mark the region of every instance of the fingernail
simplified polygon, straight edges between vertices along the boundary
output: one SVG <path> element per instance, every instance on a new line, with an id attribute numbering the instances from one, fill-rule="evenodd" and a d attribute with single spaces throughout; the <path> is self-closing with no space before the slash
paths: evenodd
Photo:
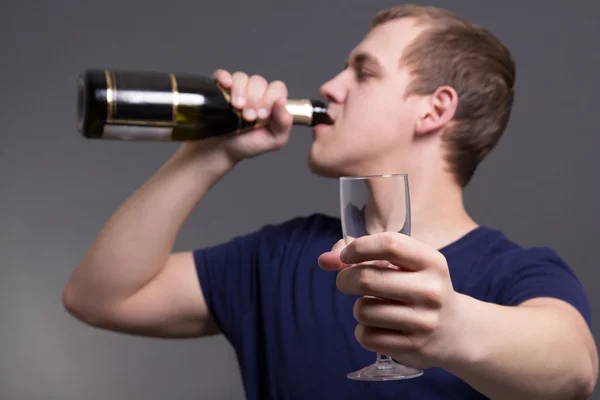
<path id="1" fill-rule="evenodd" d="M 256 111 L 253 109 L 245 109 L 244 112 L 244 118 L 246 118 L 248 120 L 253 120 L 257 118 Z"/>
<path id="2" fill-rule="evenodd" d="M 244 97 L 240 95 L 240 96 L 235 97 L 234 100 L 235 105 L 240 106 L 238 107 L 243 107 L 244 103 Z"/>
<path id="3" fill-rule="evenodd" d="M 258 110 L 258 116 L 260 119 L 264 119 L 267 118 L 268 114 L 267 110 L 263 108 L 262 108 Z"/>

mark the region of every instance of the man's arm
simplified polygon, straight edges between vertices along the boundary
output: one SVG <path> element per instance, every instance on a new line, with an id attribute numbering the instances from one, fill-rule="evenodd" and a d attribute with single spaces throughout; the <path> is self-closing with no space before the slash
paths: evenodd
<path id="1" fill-rule="evenodd" d="M 354 315 L 357 321 L 356 338 L 363 348 L 388 355 L 405 365 L 418 368 L 441 367 L 454 374 L 488 397 L 494 399 L 562 400 L 588 398 L 596 383 L 598 372 L 598 355 L 590 330 L 579 312 L 562 300 L 537 297 L 523 302 L 518 306 L 505 306 L 488 303 L 454 292 L 445 258 L 436 250 L 408 236 L 392 233 L 383 233 L 358 238 L 340 251 L 340 245 L 319 257 L 319 265 L 326 270 L 338 270 L 337 286 L 343 293 L 368 297 L 358 298 L 354 308 Z M 372 260 L 386 260 L 389 265 L 374 264 Z"/>
<path id="2" fill-rule="evenodd" d="M 586 323 L 578 311 L 561 300 L 550 298 L 540 298 L 529 300 L 516 307 L 509 307 L 483 302 L 460 294 L 459 302 L 462 316 L 463 349 L 454 360 L 449 360 L 441 366 L 462 379 L 479 391 L 492 399 L 587 399 L 591 394 L 598 378 L 598 355 L 594 340 Z"/>
<path id="3" fill-rule="evenodd" d="M 267 123 L 258 128 L 246 133 L 185 144 L 111 216 L 73 273 L 63 292 L 63 304 L 68 311 L 79 319 L 91 325 L 116 331 L 152 336 L 200 336 L 217 332 L 217 326 L 209 312 L 196 272 L 196 264 L 192 252 L 172 253 L 176 237 L 192 211 L 208 191 L 240 161 L 283 147 L 287 142 L 293 118 L 285 108 L 287 89 L 283 83 L 276 81 L 269 84 L 260 76 L 249 77 L 240 71 L 232 75 L 219 69 L 213 76 L 222 86 L 230 90 L 236 109 L 242 110 L 248 120 L 256 119 L 256 110 L 265 110 Z M 217 260 L 211 260 L 215 266 L 226 268 Z"/>
<path id="4" fill-rule="evenodd" d="M 196 275 L 194 262 L 191 252 L 171 254 L 177 235 L 185 221 L 203 196 L 233 165 L 224 154 L 208 148 L 202 150 L 199 145 L 183 147 L 119 208 L 104 226 L 72 275 L 63 293 L 63 302 L 66 309 L 80 320 L 97 327 L 142 335 L 159 336 L 195 336 L 217 332 L 210 316 Z"/>

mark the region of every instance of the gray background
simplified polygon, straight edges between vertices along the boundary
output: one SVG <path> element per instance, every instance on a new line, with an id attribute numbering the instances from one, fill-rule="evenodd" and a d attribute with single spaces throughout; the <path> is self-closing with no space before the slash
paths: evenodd
<path id="1" fill-rule="evenodd" d="M 244 397 L 233 352 L 222 338 L 176 341 L 132 337 L 92 329 L 74 320 L 61 307 L 61 292 L 68 277 L 108 216 L 176 150 L 177 144 L 85 141 L 75 130 L 75 85 L 78 72 L 89 67 L 149 69 L 209 74 L 216 68 L 238 69 L 286 81 L 293 96 L 315 96 L 321 83 L 338 72 L 347 54 L 366 32 L 370 17 L 379 9 L 396 4 L 389 1 L 342 0 L 264 1 L 158 1 L 4 2 L 0 9 L 1 88 L 0 93 L 1 140 L 0 145 L 0 399 L 238 399 Z M 521 2 L 460 0 L 429 3 L 444 6 L 488 27 L 511 48 L 518 63 L 517 100 L 509 130 L 497 149 L 487 159 L 466 192 L 467 207 L 480 222 L 501 229 L 523 245 L 552 245 L 573 266 L 588 291 L 596 317 L 600 316 L 597 251 L 600 195 L 594 157 L 598 151 L 598 77 L 600 67 L 599 2 Z M 205 198 L 180 235 L 176 249 L 189 249 L 216 243 L 264 224 L 318 211 L 338 215 L 338 182 L 312 176 L 305 165 L 311 131 L 297 127 L 286 149 L 246 162 L 229 175 Z"/>

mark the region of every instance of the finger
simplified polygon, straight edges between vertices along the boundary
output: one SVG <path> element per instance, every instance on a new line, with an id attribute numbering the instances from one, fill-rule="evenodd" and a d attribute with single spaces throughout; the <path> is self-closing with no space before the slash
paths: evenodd
<path id="1" fill-rule="evenodd" d="M 257 112 L 259 119 L 265 119 L 271 114 L 272 108 L 275 102 L 279 99 L 283 100 L 287 100 L 288 93 L 287 86 L 281 81 L 274 81 L 269 84 L 259 105 L 257 105 L 258 110 Z"/>
<path id="2" fill-rule="evenodd" d="M 437 312 L 424 308 L 417 308 L 403 305 L 397 302 L 388 300 L 369 297 L 361 297 L 355 302 L 353 312 L 354 318 L 362 325 L 369 327 L 396 330 L 406 334 L 427 334 L 433 332 L 437 326 Z"/>
<path id="3" fill-rule="evenodd" d="M 228 89 L 230 89 L 232 84 L 232 78 L 231 74 L 227 71 L 223 69 L 218 69 L 212 73 L 212 78 L 216 80 L 219 84 Z"/>
<path id="4" fill-rule="evenodd" d="M 346 243 L 344 239 L 340 239 L 334 244 L 331 251 L 334 252 L 340 253 L 346 245 Z"/>
<path id="5" fill-rule="evenodd" d="M 341 263 L 340 254 L 341 251 L 345 245 L 344 239 L 340 239 L 339 241 L 335 243 L 330 251 L 321 254 L 318 259 L 318 263 L 321 268 L 327 270 L 331 271 L 335 271 L 340 270 L 347 267 L 349 265 L 342 262 Z"/>
<path id="6" fill-rule="evenodd" d="M 383 267 L 367 263 L 355 264 L 340 271 L 336 278 L 336 284 L 338 289 L 345 294 L 351 295 L 372 296 L 396 301 L 408 305 L 432 307 L 439 307 L 442 302 L 442 292 L 439 279 L 431 279 L 429 274 L 425 274 L 421 272 L 407 272 L 387 267 Z"/>
<path id="7" fill-rule="evenodd" d="M 254 121 L 257 117 L 257 110 L 259 106 L 260 102 L 264 95 L 267 88 L 267 81 L 262 76 L 254 75 L 249 78 L 246 90 L 246 103 L 244 107 L 243 114 L 244 118 L 249 121 Z"/>
<path id="8" fill-rule="evenodd" d="M 354 240 L 347 246 L 344 249 L 340 255 L 342 262 L 349 264 L 356 264 L 373 260 L 386 260 L 395 265 L 402 268 L 416 271 L 431 267 L 439 267 L 447 262 L 440 252 L 406 235 L 393 232 L 386 232 L 360 237 Z"/>
<path id="9" fill-rule="evenodd" d="M 272 133 L 276 136 L 280 136 L 279 140 L 285 141 L 289 135 L 290 130 L 292 125 L 293 119 L 292 115 L 287 111 L 286 107 L 286 103 L 285 99 L 279 98 L 273 105 L 271 119 L 269 123 L 269 128 Z"/>
<path id="10" fill-rule="evenodd" d="M 232 75 L 231 96 L 233 105 L 241 110 L 245 106 L 246 100 L 246 92 L 247 88 L 248 78 L 247 74 L 240 72 L 236 72 Z"/>
<path id="11" fill-rule="evenodd" d="M 427 343 L 423 340 L 427 335 L 405 335 L 398 331 L 380 328 L 365 326 L 359 323 L 355 330 L 355 337 L 360 345 L 366 349 L 374 352 L 378 352 L 399 359 L 411 359 L 410 355 L 420 352 Z M 409 367 L 410 362 L 402 362 Z"/>
<path id="12" fill-rule="evenodd" d="M 338 271 L 349 267 L 351 265 L 341 262 L 339 257 L 339 253 L 333 251 L 329 251 L 331 252 L 326 252 L 320 255 L 318 259 L 318 263 L 320 267 L 325 270 L 332 271 Z"/>

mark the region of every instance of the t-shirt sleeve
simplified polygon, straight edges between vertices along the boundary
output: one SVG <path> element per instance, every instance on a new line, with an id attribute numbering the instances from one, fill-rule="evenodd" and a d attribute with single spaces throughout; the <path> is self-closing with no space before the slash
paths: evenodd
<path id="1" fill-rule="evenodd" d="M 212 246 L 196 249 L 193 253 L 198 279 L 207 305 L 216 323 L 227 339 L 235 343 L 239 334 L 242 319 L 245 314 L 254 304 L 256 299 L 258 267 L 263 260 L 264 250 L 262 248 L 272 227 L 266 226 L 254 232 L 237 236 L 226 242 Z"/>
<path id="2" fill-rule="evenodd" d="M 591 329 L 592 323 L 591 308 L 583 286 L 571 268 L 554 250 L 547 248 L 532 248 L 519 251 L 517 255 L 510 261 L 511 265 L 507 270 L 502 280 L 499 303 L 504 305 L 515 306 L 527 300 L 539 297 L 551 297 L 565 301 L 579 311 Z"/>

